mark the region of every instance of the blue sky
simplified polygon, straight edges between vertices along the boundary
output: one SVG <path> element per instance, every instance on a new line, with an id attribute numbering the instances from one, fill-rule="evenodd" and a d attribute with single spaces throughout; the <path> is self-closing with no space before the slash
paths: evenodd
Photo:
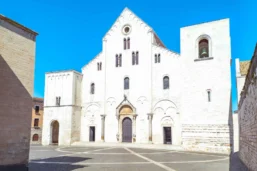
<path id="1" fill-rule="evenodd" d="M 226 18 L 230 18 L 231 29 L 232 55 L 233 61 L 231 70 L 232 72 L 232 86 L 233 110 L 237 109 L 235 73 L 235 58 L 239 58 L 242 60 L 249 60 L 252 56 L 257 39 L 257 13 L 253 8 L 257 6 L 257 2 L 253 0 L 217 0 L 213 1 L 203 0 L 182 0 L 178 1 L 170 0 L 160 0 L 156 1 L 146 0 L 141 1 L 137 0 L 110 0 L 106 1 L 68 0 L 26 0 L 22 1 L 18 0 L 1 0 L 0 13 L 38 32 L 36 52 L 35 83 L 34 96 L 43 97 L 44 93 L 44 76 L 45 72 L 69 69 L 74 69 L 80 72 L 82 66 L 87 63 L 97 54 L 101 51 L 102 46 L 101 42 L 102 38 L 125 7 L 129 8 L 155 30 L 164 43 L 170 49 L 180 53 L 180 28 L 186 26 L 204 22 Z"/>

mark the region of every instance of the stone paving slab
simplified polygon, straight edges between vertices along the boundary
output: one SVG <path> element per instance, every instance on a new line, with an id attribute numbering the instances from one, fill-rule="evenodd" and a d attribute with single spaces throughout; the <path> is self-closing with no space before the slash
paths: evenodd
<path id="1" fill-rule="evenodd" d="M 30 171 L 96 171 L 132 171 L 130 170 L 136 171 L 140 170 L 145 171 L 189 171 L 193 170 L 202 171 L 229 171 L 229 156 L 223 155 L 199 153 L 180 151 L 176 151 L 157 149 L 147 149 L 123 147 L 110 147 L 112 146 L 105 147 L 101 146 L 91 147 L 60 147 L 56 146 L 52 147 L 46 146 L 39 146 L 35 147 L 31 147 L 30 154 Z"/>

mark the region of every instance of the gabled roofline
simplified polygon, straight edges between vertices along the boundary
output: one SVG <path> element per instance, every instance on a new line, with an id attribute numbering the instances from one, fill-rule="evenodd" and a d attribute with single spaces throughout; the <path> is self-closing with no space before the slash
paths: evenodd
<path id="1" fill-rule="evenodd" d="M 80 69 L 82 70 L 88 65 L 92 62 L 99 56 L 103 53 L 101 52 L 99 53 L 86 64 Z"/>

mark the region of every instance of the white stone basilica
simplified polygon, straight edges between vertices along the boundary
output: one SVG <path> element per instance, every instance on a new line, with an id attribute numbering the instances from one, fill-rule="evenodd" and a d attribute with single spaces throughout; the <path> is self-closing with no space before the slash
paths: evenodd
<path id="1" fill-rule="evenodd" d="M 153 29 L 126 7 L 103 38 L 102 43 L 102 51 L 82 68 L 82 73 L 71 70 L 46 73 L 45 82 L 44 113 L 42 145 L 48 145 L 54 143 L 61 145 L 70 145 L 75 142 L 88 142 L 145 143 L 179 145 L 189 150 L 229 153 L 232 144 L 230 124 L 231 114 L 231 75 L 230 71 L 231 61 L 231 51 L 229 19 L 226 19 L 180 28 L 180 54 L 167 49 Z"/>

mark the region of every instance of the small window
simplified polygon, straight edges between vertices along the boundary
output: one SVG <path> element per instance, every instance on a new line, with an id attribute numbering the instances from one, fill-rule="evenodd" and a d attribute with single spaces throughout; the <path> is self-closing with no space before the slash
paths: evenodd
<path id="1" fill-rule="evenodd" d="M 135 65 L 135 54 L 136 53 L 132 52 L 132 65 Z"/>
<path id="2" fill-rule="evenodd" d="M 136 52 L 136 65 L 138 65 L 139 61 L 139 52 Z"/>
<path id="3" fill-rule="evenodd" d="M 166 75 L 163 79 L 163 89 L 169 89 L 169 77 L 167 76 Z"/>
<path id="4" fill-rule="evenodd" d="M 123 41 L 125 42 L 123 42 L 124 44 L 124 50 L 126 50 L 127 41 L 125 37 Z"/>
<path id="5" fill-rule="evenodd" d="M 127 38 L 127 49 L 130 49 L 130 38 Z"/>
<path id="6" fill-rule="evenodd" d="M 97 63 L 97 69 L 99 72 L 99 63 Z"/>
<path id="7" fill-rule="evenodd" d="M 39 107 L 37 104 L 35 107 L 35 112 L 38 113 L 40 108 Z"/>
<path id="8" fill-rule="evenodd" d="M 34 120 L 34 127 L 38 127 L 39 125 L 39 119 L 37 118 L 35 119 Z"/>
<path id="9" fill-rule="evenodd" d="M 155 54 L 155 63 L 157 63 L 157 54 Z"/>
<path id="10" fill-rule="evenodd" d="M 32 141 L 38 141 L 39 137 L 39 135 L 38 134 L 34 134 L 32 138 Z"/>
<path id="11" fill-rule="evenodd" d="M 124 80 L 124 88 L 125 90 L 129 89 L 129 78 L 127 76 Z"/>
<path id="12" fill-rule="evenodd" d="M 95 92 L 95 85 L 96 84 L 92 83 L 90 89 L 90 94 L 94 94 Z"/>
<path id="13" fill-rule="evenodd" d="M 161 59 L 159 58 L 161 57 L 159 53 L 158 55 L 158 62 L 159 64 Z"/>
<path id="14" fill-rule="evenodd" d="M 199 58 L 205 58 L 209 57 L 209 43 L 207 39 L 203 39 L 199 41 L 199 50 L 198 48 L 199 52 Z"/>
<path id="15" fill-rule="evenodd" d="M 207 91 L 208 98 L 208 102 L 211 102 L 211 90 L 209 88 Z"/>

